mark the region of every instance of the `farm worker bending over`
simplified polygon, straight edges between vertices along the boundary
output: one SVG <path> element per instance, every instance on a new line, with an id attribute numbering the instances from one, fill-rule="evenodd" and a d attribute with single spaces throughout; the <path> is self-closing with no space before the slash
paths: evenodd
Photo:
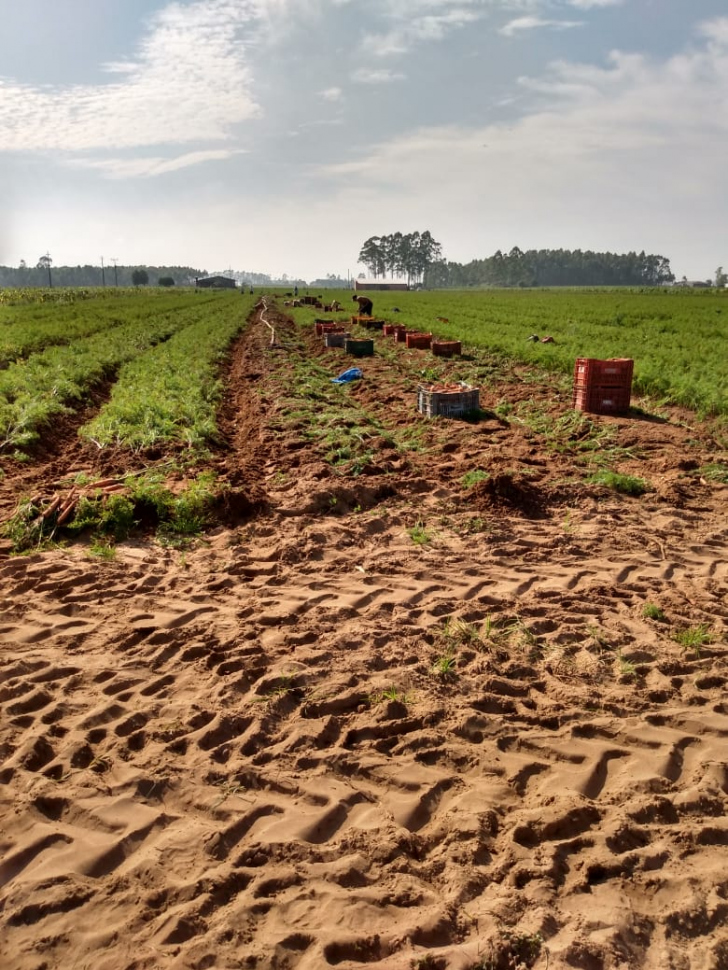
<path id="1" fill-rule="evenodd" d="M 367 297 L 355 295 L 351 298 L 359 303 L 359 315 L 366 316 L 372 316 L 373 308 L 373 302 Z"/>

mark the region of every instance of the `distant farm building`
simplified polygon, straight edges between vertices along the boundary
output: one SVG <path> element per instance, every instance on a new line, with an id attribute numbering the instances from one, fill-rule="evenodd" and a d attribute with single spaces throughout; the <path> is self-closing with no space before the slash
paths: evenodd
<path id="1" fill-rule="evenodd" d="M 309 288 L 317 291 L 321 289 L 333 288 L 336 289 L 350 289 L 350 283 L 347 279 L 332 277 L 328 277 L 325 279 L 316 279 L 309 282 L 308 284 L 298 281 L 298 286 L 304 286 L 308 285 Z M 295 281 L 289 281 L 287 284 L 289 288 L 293 285 Z"/>
<path id="2" fill-rule="evenodd" d="M 381 291 L 406 291 L 410 288 L 407 280 L 397 280 L 371 279 L 355 279 L 355 290 L 360 291 L 364 290 Z"/>
<path id="3" fill-rule="evenodd" d="M 199 288 L 210 288 L 235 289 L 237 285 L 235 279 L 219 276 L 209 276 L 211 277 L 197 278 L 195 280 L 195 286 Z"/>

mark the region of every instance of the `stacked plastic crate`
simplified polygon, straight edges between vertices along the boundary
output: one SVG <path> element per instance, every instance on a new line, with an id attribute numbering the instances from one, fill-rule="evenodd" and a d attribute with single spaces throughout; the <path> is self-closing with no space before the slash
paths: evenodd
<path id="1" fill-rule="evenodd" d="M 587 358 L 578 358 L 575 362 L 573 396 L 572 407 L 577 410 L 600 414 L 616 414 L 628 412 L 630 405 L 634 360 L 625 358 L 617 358 L 606 360 Z"/>

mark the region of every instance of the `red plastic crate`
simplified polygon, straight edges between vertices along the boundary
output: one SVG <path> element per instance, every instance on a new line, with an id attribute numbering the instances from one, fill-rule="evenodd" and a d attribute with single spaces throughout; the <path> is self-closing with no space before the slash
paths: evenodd
<path id="1" fill-rule="evenodd" d="M 591 413 L 604 414 L 617 414 L 626 412 L 630 409 L 631 391 L 631 386 L 591 386 L 575 385 L 573 392 L 572 407 L 577 410 Z"/>
<path id="2" fill-rule="evenodd" d="M 574 375 L 574 381 L 576 385 L 591 386 L 606 386 L 610 387 L 631 386 L 633 374 L 634 360 L 626 358 L 617 358 L 604 360 L 588 358 L 577 358 L 575 362 Z"/>
<path id="3" fill-rule="evenodd" d="M 460 341 L 453 341 L 433 340 L 431 346 L 432 351 L 434 356 L 448 357 L 459 356 L 462 352 L 462 346 Z"/>
<path id="4" fill-rule="evenodd" d="M 430 349 L 432 338 L 432 334 L 428 334 L 417 332 L 407 332 L 405 340 L 406 346 L 407 348 L 418 349 Z"/>
<path id="5" fill-rule="evenodd" d="M 315 325 L 315 331 L 317 336 L 332 332 L 343 332 L 344 328 L 335 322 L 317 322 Z"/>

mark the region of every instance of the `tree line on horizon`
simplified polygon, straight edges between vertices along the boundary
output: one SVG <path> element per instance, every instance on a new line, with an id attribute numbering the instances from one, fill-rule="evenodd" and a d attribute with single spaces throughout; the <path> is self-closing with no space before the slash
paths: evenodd
<path id="1" fill-rule="evenodd" d="M 359 260 L 374 278 L 390 276 L 406 277 L 410 284 L 421 284 L 429 288 L 582 286 L 658 286 L 675 281 L 669 259 L 661 255 L 631 252 L 625 254 L 576 250 L 550 249 L 523 251 L 516 246 L 506 253 L 499 250 L 488 258 L 476 259 L 464 264 L 443 259 L 441 245 L 428 232 L 398 233 L 382 236 L 372 236 L 362 244 Z"/>
<path id="2" fill-rule="evenodd" d="M 427 288 L 462 288 L 482 286 L 507 287 L 597 286 L 658 286 L 673 282 L 675 278 L 671 270 L 669 258 L 659 255 L 631 252 L 624 254 L 575 250 L 551 249 L 521 251 L 517 246 L 505 253 L 498 250 L 493 256 L 464 264 L 442 260 L 429 265 L 423 279 Z"/>
<path id="3" fill-rule="evenodd" d="M 54 287 L 97 287 L 101 285 L 125 287 L 137 285 L 170 285 L 169 279 L 176 285 L 193 285 L 196 277 L 207 276 L 206 271 L 187 266 L 136 266 L 108 265 L 103 268 L 89 264 L 82 266 L 54 266 L 48 256 L 40 257 L 36 266 L 29 266 L 23 261 L 16 267 L 0 266 L 0 288 L 48 287 L 50 281 Z"/>
<path id="4" fill-rule="evenodd" d="M 74 266 L 54 266 L 51 258 L 47 255 L 40 257 L 35 266 L 29 266 L 23 260 L 18 267 L 0 266 L 0 288 L 48 287 L 49 283 L 54 287 L 64 288 L 112 286 L 126 287 L 142 285 L 183 286 L 194 285 L 196 279 L 212 275 L 220 275 L 232 277 L 242 286 L 255 285 L 308 286 L 304 280 L 284 276 L 279 280 L 275 280 L 268 274 L 250 271 L 229 270 L 208 272 L 191 266 L 114 265 L 96 266 L 90 264 Z M 331 273 L 330 279 L 335 281 L 328 286 L 349 285 Z M 310 285 L 323 285 L 323 281 L 319 280 Z"/>
<path id="5" fill-rule="evenodd" d="M 421 233 L 417 231 L 405 234 L 398 232 L 389 235 L 373 236 L 366 240 L 362 246 L 358 259 L 368 270 L 374 278 L 385 277 L 388 273 L 392 276 L 405 277 L 410 284 L 422 283 L 429 266 L 434 263 L 442 260 L 442 245 L 435 240 L 430 232 L 427 230 Z"/>

